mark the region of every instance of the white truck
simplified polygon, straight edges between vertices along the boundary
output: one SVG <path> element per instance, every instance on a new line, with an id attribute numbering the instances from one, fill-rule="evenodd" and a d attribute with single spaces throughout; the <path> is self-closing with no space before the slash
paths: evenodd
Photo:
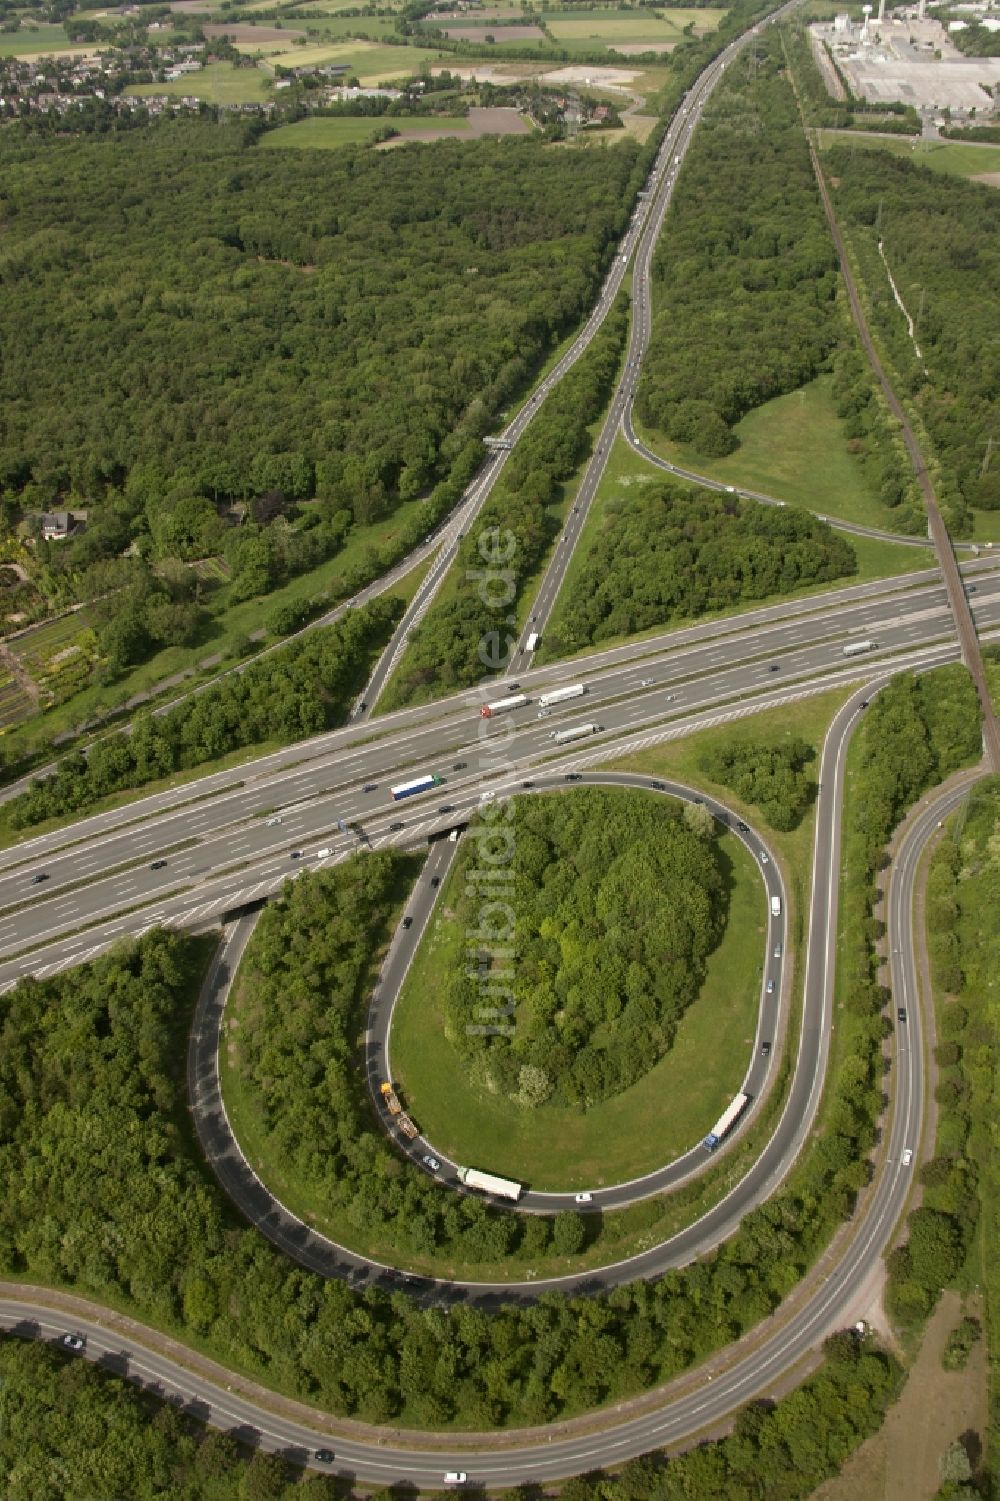
<path id="1" fill-rule="evenodd" d="M 781 900 L 780 896 L 774 895 L 770 899 L 770 908 L 772 917 L 779 917 L 781 914 Z"/>
<path id="2" fill-rule="evenodd" d="M 539 704 L 545 708 L 583 695 L 587 691 L 582 683 L 577 683 L 543 693 L 539 697 Z"/>
<path id="3" fill-rule="evenodd" d="M 600 726 L 594 723 L 588 723 L 563 730 L 550 732 L 550 739 L 558 746 L 599 732 Z"/>
<path id="4" fill-rule="evenodd" d="M 861 641 L 850 643 L 844 646 L 841 653 L 846 657 L 852 657 L 877 649 L 877 642 L 873 639 L 866 639 Z"/>
<path id="5" fill-rule="evenodd" d="M 523 1191 L 523 1185 L 513 1180 L 508 1180 L 476 1169 L 459 1166 L 457 1172 L 458 1179 L 465 1187 L 477 1189 L 485 1193 L 509 1199 L 516 1202 Z"/>
<path id="6" fill-rule="evenodd" d="M 530 702 L 528 696 L 524 694 L 516 694 L 495 702 L 482 705 L 480 712 L 481 717 L 488 718 L 498 714 L 524 706 Z"/>

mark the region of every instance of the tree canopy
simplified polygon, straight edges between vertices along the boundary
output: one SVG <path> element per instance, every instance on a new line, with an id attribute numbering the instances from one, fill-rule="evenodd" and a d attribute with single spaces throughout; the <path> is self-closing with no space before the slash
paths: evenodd
<path id="1" fill-rule="evenodd" d="M 531 138 L 432 143 L 394 152 L 264 153 L 245 146 L 241 127 L 186 118 L 112 138 L 50 141 L 4 135 L 0 211 L 5 228 L 2 250 L 0 488 L 37 484 L 53 497 L 71 490 L 96 502 L 116 486 L 130 498 L 134 529 L 151 532 L 155 546 L 181 557 L 208 517 L 204 502 L 280 491 L 296 500 L 315 494 L 361 521 L 376 519 L 399 499 L 414 498 L 441 476 L 467 439 L 487 428 L 550 344 L 574 323 L 593 297 L 612 240 L 627 214 L 627 188 L 638 154 L 634 144 L 613 152 L 553 153 Z"/>
<path id="2" fill-rule="evenodd" d="M 583 787 L 570 797 L 519 798 L 505 819 L 513 852 L 511 900 L 516 916 L 513 959 L 506 957 L 497 966 L 512 976 L 511 1029 L 493 1033 L 476 1026 L 483 1004 L 482 976 L 475 970 L 450 977 L 446 1010 L 448 1038 L 472 1063 L 472 1084 L 513 1097 L 529 1108 L 551 1103 L 586 1107 L 633 1085 L 671 1047 L 678 1024 L 703 981 L 706 959 L 722 935 L 726 908 L 724 888 L 713 842 L 690 830 L 679 808 L 626 791 Z M 482 894 L 468 884 L 459 902 L 475 931 Z M 486 983 L 492 960 L 484 953 Z M 466 859 L 475 862 L 475 840 Z"/>
<path id="3" fill-rule="evenodd" d="M 855 554 L 847 541 L 808 512 L 792 507 L 777 508 L 668 483 L 651 485 L 609 503 L 546 639 L 547 655 L 557 655 L 680 619 L 697 618 L 709 612 L 847 576 L 857 570 Z"/>

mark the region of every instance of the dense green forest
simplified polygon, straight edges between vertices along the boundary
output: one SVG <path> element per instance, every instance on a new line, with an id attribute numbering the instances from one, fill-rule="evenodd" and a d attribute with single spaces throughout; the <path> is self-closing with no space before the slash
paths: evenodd
<path id="1" fill-rule="evenodd" d="M 779 38 L 774 33 L 760 38 L 730 68 L 707 108 L 680 173 L 663 240 L 653 260 L 653 325 L 650 347 L 639 382 L 635 406 L 643 422 L 708 456 L 730 453 L 739 445 L 731 427 L 749 410 L 812 379 L 823 366 L 843 330 L 835 300 L 838 286 L 837 261 L 825 221 L 792 89 L 784 76 Z"/>
<path id="2" fill-rule="evenodd" d="M 938 495 L 958 529 L 968 530 L 971 509 L 1000 510 L 1000 437 L 995 426 L 1000 384 L 1000 197 L 990 189 L 937 173 L 887 153 L 866 150 L 854 153 L 839 145 L 823 156 L 837 214 L 862 265 L 872 322 L 898 373 L 901 395 L 909 397 L 929 435 L 939 470 Z M 886 276 L 887 265 L 915 322 L 915 348 Z M 885 265 L 877 251 L 882 241 Z"/>
<path id="3" fill-rule="evenodd" d="M 757 806 L 773 830 L 789 830 L 798 826 L 812 802 L 817 786 L 810 770 L 816 758 L 814 747 L 796 737 L 774 744 L 738 739 L 705 750 L 700 759 L 700 766 L 713 780 L 732 789 L 746 802 Z"/>
<path id="4" fill-rule="evenodd" d="M 559 656 L 608 639 L 781 594 L 844 577 L 856 572 L 856 557 L 848 541 L 808 512 L 792 507 L 773 507 L 666 482 L 610 502 L 545 640 L 548 656 Z"/>
<path id="5" fill-rule="evenodd" d="M 449 976 L 446 1005 L 446 1032 L 451 1044 L 470 1060 L 470 1086 L 490 1094 L 509 1096 L 528 1109 L 551 1103 L 585 1108 L 634 1085 L 671 1047 L 682 1013 L 699 992 L 707 958 L 722 936 L 726 906 L 722 877 L 712 840 L 713 824 L 703 838 L 684 821 L 681 807 L 611 789 L 583 788 L 571 798 L 519 798 L 503 819 L 513 852 L 510 887 L 504 892 L 516 915 L 512 955 L 495 964 L 511 977 L 502 1007 L 511 1025 L 492 1030 L 480 1026 L 491 955 L 481 956 L 487 979 L 476 970 Z M 473 932 L 482 895 L 477 885 L 467 885 L 459 903 Z M 558 1130 L 557 1124 L 540 1118 L 538 1128 Z M 489 814 L 481 837 L 489 846 Z"/>
<path id="6" fill-rule="evenodd" d="M 193 939 L 157 930 L 93 963 L 43 981 L 27 981 L 0 999 L 0 1164 L 6 1191 L 0 1203 L 0 1269 L 123 1303 L 147 1319 L 201 1339 L 215 1355 L 316 1400 L 330 1410 L 384 1423 L 392 1418 L 429 1428 L 452 1422 L 472 1428 L 540 1422 L 619 1398 L 667 1379 L 769 1315 L 851 1207 L 874 1136 L 881 1076 L 873 1068 L 882 1031 L 878 1030 L 870 1071 L 854 1058 L 850 1078 L 836 1083 L 836 1140 L 818 1140 L 778 1194 L 745 1217 L 737 1234 L 709 1258 L 648 1284 L 642 1282 L 591 1297 L 547 1297 L 535 1305 L 507 1304 L 493 1313 L 462 1304 L 430 1313 L 402 1293 L 354 1292 L 338 1279 L 326 1280 L 283 1259 L 258 1232 L 238 1226 L 191 1140 L 183 1088 L 184 1032 L 203 948 Z M 286 994 L 328 993 L 326 971 L 316 972 L 311 948 L 301 945 L 285 967 Z M 391 1189 L 391 1176 L 372 1178 L 376 1213 Z"/>
<path id="7" fill-rule="evenodd" d="M 129 731 L 117 731 L 96 741 L 85 754 L 77 751 L 62 759 L 51 775 L 34 779 L 29 789 L 12 799 L 4 809 L 9 828 L 28 828 L 52 817 L 80 813 L 110 793 L 138 787 L 181 770 L 209 763 L 235 750 L 270 741 L 284 742 L 304 738 L 340 723 L 365 680 L 375 658 L 388 641 L 404 607 L 399 599 L 386 595 L 348 613 L 332 626 L 320 627 L 246 667 L 244 671 L 227 675 L 201 693 L 189 696 L 160 716 L 148 712 L 138 716 Z"/>
<path id="8" fill-rule="evenodd" d="M 559 508 L 564 496 L 563 485 L 592 450 L 588 426 L 597 420 L 613 389 L 628 328 L 627 311 L 623 295 L 584 355 L 550 394 L 508 460 L 490 498 L 462 545 L 453 570 L 454 584 L 414 631 L 406 654 L 381 703 L 383 710 L 467 686 L 503 669 L 517 640 L 514 612 L 560 529 Z"/>
<path id="9" fill-rule="evenodd" d="M 301 1473 L 274 1456 L 242 1452 L 232 1435 L 204 1429 L 169 1405 L 151 1405 L 133 1386 L 119 1378 L 35 1344 L 0 1340 L 0 1479 L 6 1501 L 93 1501 L 96 1495 L 148 1501 L 167 1494 L 176 1501 L 350 1501 L 355 1488 L 322 1475 L 301 1479 Z M 593 1471 L 562 1486 L 562 1501 L 729 1501 L 766 1492 L 769 1501 L 804 1501 L 818 1482 L 835 1471 L 855 1446 L 878 1428 L 901 1383 L 901 1369 L 893 1357 L 867 1343 L 836 1335 L 824 1345 L 825 1363 L 804 1384 L 775 1403 L 750 1405 L 738 1415 L 734 1435 L 665 1462 L 658 1454 L 630 1461 L 614 1475 Z M 494 1494 L 496 1501 L 539 1501 L 540 1489 L 531 1483 Z M 369 1493 L 370 1501 L 409 1501 L 413 1488 L 401 1486 Z"/>
<path id="10" fill-rule="evenodd" d="M 487 429 L 549 346 L 592 302 L 613 238 L 627 220 L 639 148 L 628 142 L 616 152 L 551 153 L 531 139 L 442 142 L 398 152 L 260 153 L 245 144 L 242 126 L 180 119 L 114 139 L 49 142 L 2 134 L 0 299 L 0 485 L 13 498 L 45 510 L 70 493 L 98 508 L 87 530 L 114 529 L 109 552 L 130 536 L 144 538 L 158 556 L 206 552 L 216 545 L 214 503 L 280 491 L 293 500 L 318 496 L 331 515 L 345 508 L 356 521 L 376 519 L 399 499 L 416 497 L 442 476 L 468 439 Z"/>

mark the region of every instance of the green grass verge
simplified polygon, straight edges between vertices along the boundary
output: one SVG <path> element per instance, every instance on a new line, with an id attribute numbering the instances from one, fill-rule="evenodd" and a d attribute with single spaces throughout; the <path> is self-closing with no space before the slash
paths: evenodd
<path id="1" fill-rule="evenodd" d="M 558 1108 L 523 1109 L 512 1101 L 471 1093 L 466 1077 L 466 1063 L 445 1038 L 441 978 L 463 964 L 466 935 L 462 920 L 451 911 L 451 894 L 464 873 L 455 867 L 442 888 L 436 916 L 405 981 L 394 1014 L 391 1041 L 392 1068 L 410 1108 L 430 1141 L 454 1160 L 520 1179 L 535 1190 L 564 1191 L 599 1187 L 629 1180 L 662 1166 L 697 1143 L 739 1089 L 750 1057 L 756 1028 L 767 917 L 755 863 L 739 840 L 724 832 L 718 843 L 732 894 L 724 939 L 711 957 L 704 986 L 679 1025 L 674 1048 L 633 1087 L 584 1113 Z"/>
<path id="2" fill-rule="evenodd" d="M 750 412 L 733 428 L 741 446 L 732 455 L 710 460 L 683 446 L 666 441 L 653 432 L 641 434 L 649 449 L 675 464 L 727 484 L 754 489 L 845 521 L 888 530 L 895 530 L 894 512 L 883 504 L 869 482 L 858 459 L 850 452 L 841 421 L 837 416 L 832 392 L 833 376 L 824 373 L 793 393 L 776 398 Z"/>
<path id="3" fill-rule="evenodd" d="M 593 535 L 603 526 L 609 501 L 617 501 L 637 486 L 679 483 L 634 452 L 619 434 L 608 457 L 608 464 L 589 511 L 582 535 L 575 549 L 548 627 L 553 636 L 561 621 L 562 605 L 580 587 L 579 580 Z M 872 579 L 894 576 L 933 565 L 932 550 L 855 536 L 849 540 L 858 561 L 858 572 L 838 582 L 844 586 Z M 712 618 L 735 616 L 757 607 L 778 602 L 781 598 L 796 598 L 826 592 L 839 586 L 835 582 L 801 588 L 786 595 L 769 596 L 766 600 L 739 603 L 730 610 L 718 612 Z M 690 625 L 692 620 L 677 618 L 632 637 L 610 638 L 574 654 L 579 657 L 597 650 L 603 651 L 628 639 L 641 640 Z M 544 665 L 548 660 L 544 637 L 535 656 L 536 665 Z"/>

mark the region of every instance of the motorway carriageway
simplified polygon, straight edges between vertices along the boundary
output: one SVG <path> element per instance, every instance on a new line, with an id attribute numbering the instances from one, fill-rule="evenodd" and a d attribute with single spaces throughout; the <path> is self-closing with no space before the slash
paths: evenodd
<path id="1" fill-rule="evenodd" d="M 278 782 L 244 778 L 245 785 L 227 795 L 196 801 L 151 821 L 82 840 L 78 830 L 64 831 L 64 850 L 44 860 L 32 855 L 31 843 L 7 854 L 21 859 L 0 881 L 0 951 L 8 955 L 133 907 L 151 908 L 146 925 L 158 916 L 156 905 L 227 871 L 234 890 L 251 878 L 291 875 L 297 866 L 289 852 L 301 844 L 307 857 L 325 840 L 342 854 L 343 839 L 336 832 L 338 820 L 359 823 L 370 834 L 388 832 L 387 823 L 403 824 L 392 832 L 412 836 L 414 815 L 450 808 L 449 798 L 553 754 L 550 736 L 559 725 L 599 722 L 605 731 L 637 730 L 657 720 L 681 718 L 757 690 L 839 668 L 855 680 L 872 676 L 884 662 L 883 654 L 952 635 L 945 603 L 907 596 L 905 614 L 894 607 L 893 622 L 873 620 L 879 606 L 868 603 L 847 609 L 854 624 L 848 636 L 828 613 L 694 648 L 655 668 L 644 665 L 613 670 L 591 683 L 586 694 L 539 721 L 535 702 L 492 721 L 481 721 L 473 705 L 459 716 L 280 773 Z M 433 770 L 445 778 L 443 785 L 424 797 L 392 805 L 387 799 L 387 782 L 413 771 Z M 982 580 L 975 598 L 981 627 L 1000 622 L 1000 576 Z M 844 662 L 843 641 L 873 634 L 879 651 Z M 49 878 L 41 889 L 30 884 L 42 864 Z M 269 826 L 262 814 L 281 806 L 280 822 Z M 377 778 L 377 792 L 363 793 L 361 777 Z M 277 869 L 260 870 L 258 861 L 277 861 Z M 148 869 L 154 858 L 167 860 L 161 870 Z M 819 634 L 819 644 L 797 644 Z M 80 841 L 65 847 L 66 832 Z M 454 775 L 454 758 L 466 761 Z"/>
<path id="2" fill-rule="evenodd" d="M 947 597 L 936 568 L 898 577 L 843 587 L 679 629 L 521 674 L 523 690 L 582 680 L 593 683 L 595 674 L 634 665 L 646 675 L 663 667 L 665 654 L 677 654 L 684 648 L 705 647 L 703 655 L 690 650 L 679 660 L 683 675 L 695 675 L 734 650 L 733 642 L 759 641 L 761 650 L 780 650 L 819 638 L 824 629 L 850 638 L 882 628 L 888 616 L 898 619 L 943 607 Z M 366 761 L 378 739 L 405 734 L 436 721 L 464 727 L 486 699 L 500 696 L 507 685 L 502 679 L 441 700 L 397 711 L 369 725 L 350 724 L 226 770 L 213 772 L 106 812 L 83 818 L 0 851 L 0 874 L 50 857 L 54 851 L 128 827 L 131 841 L 138 822 L 236 789 L 248 797 L 250 780 L 259 782 L 261 795 L 246 806 L 251 813 L 279 807 L 268 795 L 265 779 L 271 779 L 285 804 L 294 800 L 296 778 L 307 778 L 320 760 L 328 759 L 349 776 L 349 758 Z M 985 559 L 965 567 L 966 578 L 1000 568 L 1000 559 Z M 987 577 L 975 582 L 984 603 L 995 586 Z M 909 620 L 910 639 L 917 639 L 917 620 Z M 0 884 L 0 908 L 11 898 Z M 408 764 L 396 754 L 391 764 L 397 769 Z M 788 630 L 777 636 L 772 627 L 784 623 Z"/>

